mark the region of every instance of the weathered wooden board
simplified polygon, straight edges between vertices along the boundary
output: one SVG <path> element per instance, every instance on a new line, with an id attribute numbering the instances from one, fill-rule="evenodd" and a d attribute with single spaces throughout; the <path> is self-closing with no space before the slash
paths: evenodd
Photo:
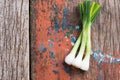
<path id="1" fill-rule="evenodd" d="M 29 0 L 0 0 L 0 80 L 29 80 Z"/>
<path id="2" fill-rule="evenodd" d="M 79 14 L 77 5 L 79 4 L 77 3 L 83 0 L 34 0 L 30 0 L 30 21 L 31 41 L 31 63 L 32 61 L 31 68 L 31 79 L 34 80 L 120 80 L 120 50 L 120 20 L 120 12 L 119 14 L 120 8 L 120 0 L 95 0 L 98 2 L 103 6 L 102 10 L 95 23 L 93 24 L 92 29 L 92 38 L 91 36 L 92 42 L 92 52 L 90 64 L 90 68 L 88 72 L 84 72 L 79 69 L 77 69 L 64 63 L 64 59 L 67 54 L 69 54 L 70 51 L 72 47 L 72 43 L 74 43 L 79 33 L 79 28 L 81 28 L 80 23 Z"/>

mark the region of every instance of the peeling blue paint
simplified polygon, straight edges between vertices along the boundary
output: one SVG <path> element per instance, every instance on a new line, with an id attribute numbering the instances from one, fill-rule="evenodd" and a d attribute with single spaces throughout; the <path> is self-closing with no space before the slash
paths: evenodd
<path id="1" fill-rule="evenodd" d="M 54 24 L 56 32 L 60 31 L 59 30 L 59 24 L 58 17 L 56 9 L 57 8 L 56 1 L 55 2 L 53 6 L 54 10 L 54 14 L 57 16 L 55 16 L 55 20 Z"/>
<path id="2" fill-rule="evenodd" d="M 74 29 L 72 27 L 71 29 L 70 27 L 69 32 L 66 33 L 67 38 L 72 34 L 73 34 Z"/>
<path id="3" fill-rule="evenodd" d="M 59 23 L 57 22 L 55 22 L 55 29 L 58 33 L 59 29 Z"/>
<path id="4" fill-rule="evenodd" d="M 76 31 L 77 30 L 80 29 L 80 26 L 76 25 L 78 26 L 75 26 Z"/>
<path id="5" fill-rule="evenodd" d="M 48 44 L 49 47 L 53 47 L 53 44 L 51 43 Z"/>
<path id="6" fill-rule="evenodd" d="M 66 21 L 63 17 L 62 22 L 62 30 L 66 30 L 65 29 L 67 25 Z"/>
<path id="7" fill-rule="evenodd" d="M 69 9 L 65 8 L 63 10 L 63 16 L 66 17 L 68 10 Z"/>
<path id="8" fill-rule="evenodd" d="M 50 41 L 51 39 L 52 43 L 54 43 L 54 39 L 51 38 Z"/>
<path id="9" fill-rule="evenodd" d="M 41 43 L 40 46 L 40 51 L 45 52 L 47 51 L 47 47 L 46 49 L 43 43 Z"/>
<path id="10" fill-rule="evenodd" d="M 71 39 L 71 42 L 75 43 L 76 42 L 76 38 L 74 37 L 69 38 Z"/>
<path id="11" fill-rule="evenodd" d="M 48 45 L 49 47 L 53 47 L 54 43 L 54 39 L 51 38 L 49 39 L 50 43 Z"/>
<path id="12" fill-rule="evenodd" d="M 51 58 L 55 58 L 54 51 L 55 50 L 51 50 L 50 52 L 50 56 Z"/>
<path id="13" fill-rule="evenodd" d="M 110 53 L 106 54 L 102 52 L 99 50 L 97 51 L 92 51 L 93 57 L 94 60 L 99 63 L 99 64 L 104 62 L 105 63 L 115 64 L 120 62 L 120 58 L 116 58 L 110 55 Z"/>
<path id="14" fill-rule="evenodd" d="M 47 48 L 42 48 L 42 51 L 43 53 L 47 51 Z"/>
<path id="15" fill-rule="evenodd" d="M 114 61 L 115 64 L 119 62 L 120 62 L 120 59 L 119 58 L 115 58 Z"/>
<path id="16" fill-rule="evenodd" d="M 79 33 L 82 29 L 82 27 L 78 25 L 76 26 L 75 27 L 75 28 Z"/>
<path id="17" fill-rule="evenodd" d="M 54 4 L 53 7 L 55 10 L 57 8 L 56 4 Z"/>
<path id="18" fill-rule="evenodd" d="M 67 12 L 68 12 L 67 8 L 65 8 L 63 9 L 63 13 L 62 26 L 62 30 L 65 30 L 67 25 L 66 16 L 67 16 Z"/>
<path id="19" fill-rule="evenodd" d="M 99 62 L 98 58 L 99 52 L 97 55 L 94 51 L 93 54 L 94 52 L 93 57 L 97 62 Z"/>

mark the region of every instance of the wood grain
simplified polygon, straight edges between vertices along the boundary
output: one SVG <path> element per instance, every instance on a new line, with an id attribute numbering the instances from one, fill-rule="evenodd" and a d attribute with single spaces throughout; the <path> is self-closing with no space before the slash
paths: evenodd
<path id="1" fill-rule="evenodd" d="M 109 63 L 111 62 L 105 63 L 100 63 L 95 60 L 93 56 L 94 55 L 91 55 L 90 68 L 88 72 L 84 72 L 79 69 L 77 69 L 64 63 L 64 59 L 67 54 L 68 54 L 72 47 L 69 37 L 67 43 L 65 39 L 64 38 L 66 33 L 65 29 L 64 31 L 61 30 L 63 21 L 61 20 L 66 19 L 67 24 L 66 29 L 73 27 L 71 28 L 73 28 L 77 25 L 79 25 L 78 6 L 78 2 L 83 1 L 81 0 L 54 0 L 57 1 L 51 0 L 35 0 L 35 2 L 31 0 L 30 8 L 31 12 L 30 16 L 31 34 L 31 39 L 33 39 L 29 42 L 32 44 L 31 47 L 31 63 L 32 61 L 31 70 L 32 68 L 31 75 L 31 79 L 34 80 L 120 80 L 120 63 L 118 62 L 114 64 Z M 102 5 L 102 9 L 100 13 L 92 27 L 92 35 L 91 40 L 92 38 L 92 50 L 96 50 L 95 51 L 99 50 L 105 55 L 109 54 L 110 55 L 116 58 L 120 58 L 120 12 L 119 14 L 120 8 L 120 0 L 92 0 L 98 2 Z M 49 52 L 50 49 L 54 49 L 55 58 L 54 59 L 49 57 L 50 53 Z M 48 43 L 49 38 L 51 38 L 55 41 L 52 48 L 48 46 L 49 41 Z M 55 31 L 56 22 L 58 21 L 59 28 L 58 33 L 55 34 L 54 29 Z M 45 50 L 41 51 L 40 44 L 44 44 L 45 48 Z M 46 32 L 49 32 L 48 28 L 51 28 L 52 26 L 51 34 L 47 34 L 46 36 Z M 68 10 L 69 11 L 65 14 L 63 12 L 64 8 Z M 72 34 L 75 36 L 76 32 Z M 66 52 L 65 49 L 69 49 Z M 50 26 L 49 22 L 50 23 L 52 24 Z M 58 45 L 60 46 L 58 48 L 57 44 Z M 63 16 L 67 15 L 67 17 Z M 68 46 L 65 45 L 67 44 Z"/>
<path id="2" fill-rule="evenodd" d="M 0 80 L 29 80 L 29 0 L 0 0 Z"/>
<path id="3" fill-rule="evenodd" d="M 107 0 L 103 1 L 100 0 L 96 2 L 99 2 L 102 6 L 103 7 L 99 17 L 93 27 L 92 26 L 93 32 L 93 39 L 92 37 L 93 43 L 93 49 L 100 49 L 104 51 L 104 49 L 108 50 L 107 54 L 108 53 L 110 53 L 114 55 L 115 52 L 120 52 L 120 29 L 119 25 L 120 27 L 119 21 L 120 23 L 120 12 L 119 14 L 120 7 L 119 5 L 120 1 L 118 0 Z M 99 45 L 94 45 L 97 44 Z"/>

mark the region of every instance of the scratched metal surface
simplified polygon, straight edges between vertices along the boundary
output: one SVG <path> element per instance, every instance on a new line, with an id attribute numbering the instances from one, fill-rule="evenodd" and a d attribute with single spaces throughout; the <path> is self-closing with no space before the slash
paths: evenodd
<path id="1" fill-rule="evenodd" d="M 119 0 L 95 0 L 98 2 L 102 5 L 103 8 L 99 16 L 94 24 L 93 23 L 92 30 L 92 38 L 91 36 L 92 42 L 92 52 L 91 50 L 92 56 L 91 54 L 90 68 L 88 72 L 84 72 L 79 69 L 77 69 L 64 63 L 64 59 L 67 54 L 69 54 L 70 50 L 71 50 L 72 46 L 76 40 L 78 35 L 81 28 L 80 23 L 79 14 L 77 4 L 82 0 L 34 0 L 30 0 L 30 35 L 31 45 L 30 49 L 31 53 L 31 79 L 34 80 L 120 80 L 120 29 L 119 25 L 120 19 L 120 12 L 119 14 L 120 9 Z"/>

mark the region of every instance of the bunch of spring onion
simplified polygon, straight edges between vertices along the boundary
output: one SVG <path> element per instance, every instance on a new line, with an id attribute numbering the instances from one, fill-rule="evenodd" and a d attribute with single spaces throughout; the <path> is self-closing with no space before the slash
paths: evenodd
<path id="1" fill-rule="evenodd" d="M 80 16 L 82 23 L 82 30 L 74 46 L 71 51 L 65 58 L 65 62 L 69 65 L 75 66 L 76 68 L 80 68 L 82 70 L 87 71 L 89 68 L 90 57 L 91 49 L 91 27 L 96 18 L 99 13 L 101 9 L 101 7 L 98 3 L 94 2 L 93 2 L 90 0 L 83 0 L 85 1 L 81 2 L 78 4 L 79 8 Z"/>

